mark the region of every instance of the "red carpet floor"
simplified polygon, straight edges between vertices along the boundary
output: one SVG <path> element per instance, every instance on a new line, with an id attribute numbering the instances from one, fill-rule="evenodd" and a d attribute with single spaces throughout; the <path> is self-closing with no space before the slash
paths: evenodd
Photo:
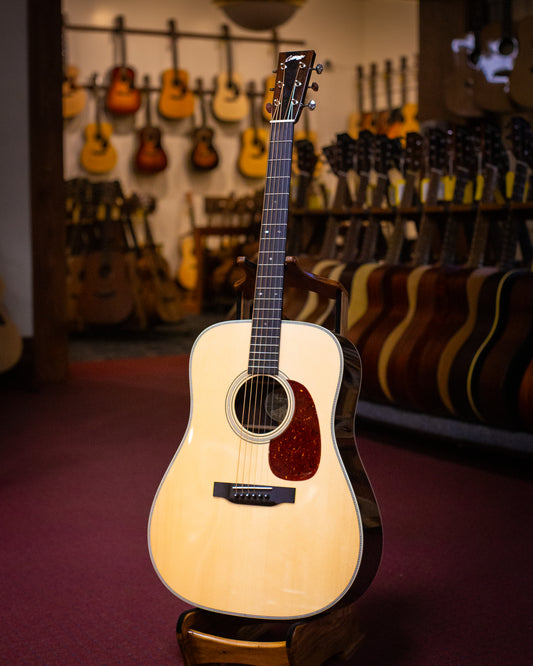
<path id="1" fill-rule="evenodd" d="M 0 395 L 1 434 L 0 501 L 1 549 L 0 664 L 182 664 L 174 634 L 175 622 L 186 606 L 170 594 L 157 578 L 148 559 L 146 527 L 152 497 L 185 429 L 188 412 L 187 358 L 172 357 L 73 364 L 69 384 L 31 393 L 4 390 Z M 429 441 L 416 443 L 359 429 L 359 448 L 381 506 L 385 535 L 384 557 L 378 576 L 360 602 L 360 613 L 367 637 L 350 664 L 378 666 L 504 665 L 525 666 L 533 663 L 533 490 L 528 474 L 530 464 L 455 451 L 444 452 Z"/>

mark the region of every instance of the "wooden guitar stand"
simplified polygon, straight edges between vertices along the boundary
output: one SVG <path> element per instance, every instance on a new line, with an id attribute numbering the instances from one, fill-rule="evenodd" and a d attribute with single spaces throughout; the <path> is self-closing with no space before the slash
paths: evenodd
<path id="1" fill-rule="evenodd" d="M 182 614 L 177 625 L 177 640 L 186 666 L 195 666 L 199 664 L 245 664 L 249 666 L 320 666 L 330 657 L 337 655 L 346 660 L 353 655 L 364 637 L 359 628 L 355 604 L 333 608 L 317 616 L 293 622 L 272 620 L 268 621 L 229 616 L 198 609 L 189 610 Z M 347 291 L 340 283 L 302 271 L 294 257 L 288 257 L 286 261 L 286 283 L 291 286 L 317 292 L 321 295 L 336 300 L 336 331 L 342 334 L 346 327 L 347 305 Z M 243 257 L 239 257 L 237 262 L 246 275 L 234 285 L 241 292 L 236 314 L 239 319 L 246 315 L 244 305 L 252 300 L 256 266 Z"/>
<path id="2" fill-rule="evenodd" d="M 300 267 L 296 258 L 288 256 L 285 263 L 285 285 L 308 291 L 313 291 L 324 297 L 335 300 L 335 332 L 343 335 L 346 329 L 348 306 L 348 293 L 345 287 L 339 282 L 305 271 Z M 237 264 L 244 272 L 244 277 L 236 282 L 234 286 L 241 293 L 237 309 L 237 318 L 242 318 L 249 315 L 244 312 L 245 304 L 252 301 L 255 281 L 256 265 L 244 257 L 237 257 Z"/>
<path id="3" fill-rule="evenodd" d="M 315 617 L 291 623 L 272 621 L 262 621 L 226 616 L 198 609 L 189 610 L 183 613 L 177 624 L 177 640 L 186 666 L 195 666 L 199 664 L 245 664 L 249 666 L 320 666 L 334 654 L 347 661 L 354 653 L 365 636 L 360 632 L 355 605 L 347 606 L 337 608 Z"/>

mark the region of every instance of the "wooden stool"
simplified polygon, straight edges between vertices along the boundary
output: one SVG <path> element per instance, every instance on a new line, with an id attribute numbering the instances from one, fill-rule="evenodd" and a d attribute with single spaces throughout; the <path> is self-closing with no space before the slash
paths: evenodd
<path id="1" fill-rule="evenodd" d="M 360 632 L 355 605 L 340 607 L 315 617 L 293 622 L 266 621 L 226 616 L 198 609 L 189 610 L 183 613 L 177 624 L 177 641 L 186 666 L 195 666 L 199 664 L 245 664 L 249 666 L 320 666 L 335 654 L 347 661 L 354 653 L 365 636 Z"/>

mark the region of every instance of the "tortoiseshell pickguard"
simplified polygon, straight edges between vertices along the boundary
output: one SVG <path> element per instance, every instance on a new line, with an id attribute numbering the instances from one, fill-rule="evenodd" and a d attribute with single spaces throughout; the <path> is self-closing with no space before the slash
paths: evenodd
<path id="1" fill-rule="evenodd" d="M 272 473 L 281 479 L 299 481 L 311 478 L 318 469 L 321 453 L 321 444 L 318 418 L 313 400 L 310 394 L 303 385 L 295 381 L 289 380 L 295 399 L 295 407 L 293 417 L 290 424 L 281 435 L 271 440 L 269 447 L 269 463 Z"/>

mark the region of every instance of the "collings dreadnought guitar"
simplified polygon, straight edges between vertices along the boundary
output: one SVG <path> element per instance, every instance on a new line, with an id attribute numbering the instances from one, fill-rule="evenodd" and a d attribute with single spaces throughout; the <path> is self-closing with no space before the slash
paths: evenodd
<path id="1" fill-rule="evenodd" d="M 354 347 L 319 325 L 282 320 L 285 247 L 294 124 L 299 117 L 314 59 L 314 51 L 280 53 L 274 95 L 269 154 L 252 320 L 228 321 L 210 327 L 196 340 L 190 360 L 191 412 L 186 434 L 157 492 L 149 519 L 149 546 L 154 567 L 167 587 L 176 595 L 194 605 L 220 613 L 268 619 L 290 619 L 313 615 L 363 593 L 376 572 L 381 549 L 381 522 L 373 494 L 357 453 L 353 429 L 360 376 L 360 360 Z"/>

